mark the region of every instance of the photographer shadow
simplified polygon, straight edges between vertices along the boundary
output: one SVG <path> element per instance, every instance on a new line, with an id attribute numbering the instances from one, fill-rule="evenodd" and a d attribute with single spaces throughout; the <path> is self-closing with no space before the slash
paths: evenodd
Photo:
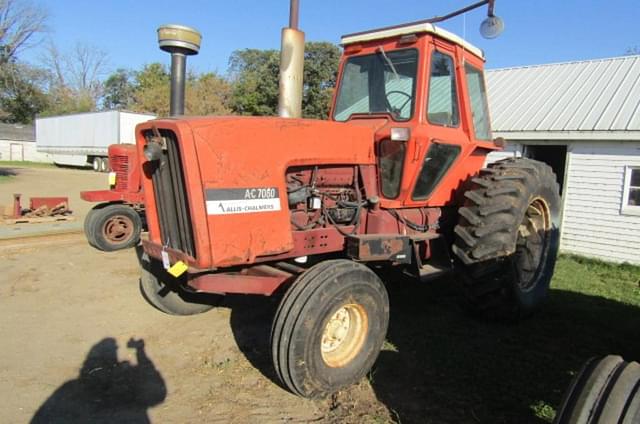
<path id="1" fill-rule="evenodd" d="M 31 420 L 32 424 L 81 422 L 102 423 L 150 423 L 147 409 L 163 402 L 166 397 L 166 386 L 163 378 L 145 352 L 144 340 L 129 340 L 127 347 L 135 349 L 137 364 L 133 365 L 128 361 L 118 361 L 117 353 L 118 347 L 115 338 L 104 338 L 90 349 L 77 378 L 66 382 L 56 390 L 40 407 Z"/>

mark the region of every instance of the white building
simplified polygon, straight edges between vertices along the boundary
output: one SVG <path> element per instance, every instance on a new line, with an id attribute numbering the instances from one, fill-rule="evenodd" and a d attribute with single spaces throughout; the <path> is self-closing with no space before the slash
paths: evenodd
<path id="1" fill-rule="evenodd" d="M 561 249 L 566 252 L 618 262 L 640 263 L 640 55 L 604 59 L 493 70 L 486 72 L 494 135 L 504 137 L 510 144 L 509 153 L 492 154 L 496 157 L 507 155 L 521 155 L 537 159 L 550 164 L 558 176 L 562 191 L 563 205 Z"/>
<path id="2" fill-rule="evenodd" d="M 36 152 L 35 133 L 35 128 L 33 125 L 13 124 L 0 123 L 0 161 L 28 161 L 51 162 L 49 155 L 42 153 Z"/>

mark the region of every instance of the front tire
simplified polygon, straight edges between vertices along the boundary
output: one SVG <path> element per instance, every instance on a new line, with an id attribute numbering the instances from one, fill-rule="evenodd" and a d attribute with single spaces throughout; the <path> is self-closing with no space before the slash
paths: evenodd
<path id="1" fill-rule="evenodd" d="M 179 279 L 175 279 L 164 270 L 157 261 L 153 261 L 144 253 L 139 248 L 138 253 L 140 257 L 141 273 L 139 285 L 140 291 L 144 299 L 152 306 L 160 311 L 170 315 L 176 315 L 185 316 L 198 314 L 206 312 L 219 305 L 225 296 L 212 294 L 201 294 L 189 292 L 183 288 Z"/>
<path id="2" fill-rule="evenodd" d="M 84 229 L 85 235 L 90 245 L 99 250 L 109 252 L 129 248 L 138 244 L 142 228 L 142 221 L 139 215 L 132 207 L 122 204 L 111 204 L 104 206 L 104 204 L 93 208 L 86 217 L 84 223 Z"/>
<path id="3" fill-rule="evenodd" d="M 543 163 L 528 159 L 507 159 L 490 165 L 472 180 L 473 186 L 465 193 L 466 203 L 459 211 L 460 219 L 455 229 L 456 239 L 452 250 L 459 260 L 459 270 L 464 283 L 467 298 L 473 310 L 491 318 L 516 319 L 530 315 L 539 307 L 547 295 L 556 260 L 559 244 L 560 198 L 556 178 L 550 167 Z"/>
<path id="4" fill-rule="evenodd" d="M 279 307 L 273 323 L 271 341 L 274 366 L 282 383 L 295 394 L 308 398 L 324 397 L 358 381 L 367 373 L 375 361 L 384 342 L 388 325 L 389 307 L 386 289 L 375 273 L 365 266 L 348 260 L 329 260 L 318 264 L 303 273 L 288 290 Z"/>

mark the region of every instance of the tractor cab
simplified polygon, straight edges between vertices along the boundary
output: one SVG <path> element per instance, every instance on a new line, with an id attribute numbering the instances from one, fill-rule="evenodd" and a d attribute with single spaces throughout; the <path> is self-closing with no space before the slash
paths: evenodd
<path id="1" fill-rule="evenodd" d="M 331 112 L 331 120 L 371 126 L 376 129 L 376 152 L 379 171 L 380 191 L 384 207 L 441 206 L 451 200 L 451 194 L 468 175 L 479 168 L 488 151 L 498 149 L 492 140 L 483 71 L 484 57 L 482 51 L 459 37 L 430 23 L 416 23 L 351 34 L 342 37 L 344 52 L 341 62 L 336 94 Z"/>

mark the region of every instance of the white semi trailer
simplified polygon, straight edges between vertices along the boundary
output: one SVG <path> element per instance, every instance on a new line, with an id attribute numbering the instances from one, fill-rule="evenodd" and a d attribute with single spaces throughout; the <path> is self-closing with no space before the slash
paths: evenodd
<path id="1" fill-rule="evenodd" d="M 135 143 L 135 126 L 139 123 L 154 119 L 155 115 L 120 111 L 106 111 L 37 118 L 36 122 L 36 142 L 38 151 L 52 155 L 53 162 L 57 164 L 84 167 L 92 166 L 95 171 L 106 172 L 109 168 L 107 149 L 111 144 Z"/>

